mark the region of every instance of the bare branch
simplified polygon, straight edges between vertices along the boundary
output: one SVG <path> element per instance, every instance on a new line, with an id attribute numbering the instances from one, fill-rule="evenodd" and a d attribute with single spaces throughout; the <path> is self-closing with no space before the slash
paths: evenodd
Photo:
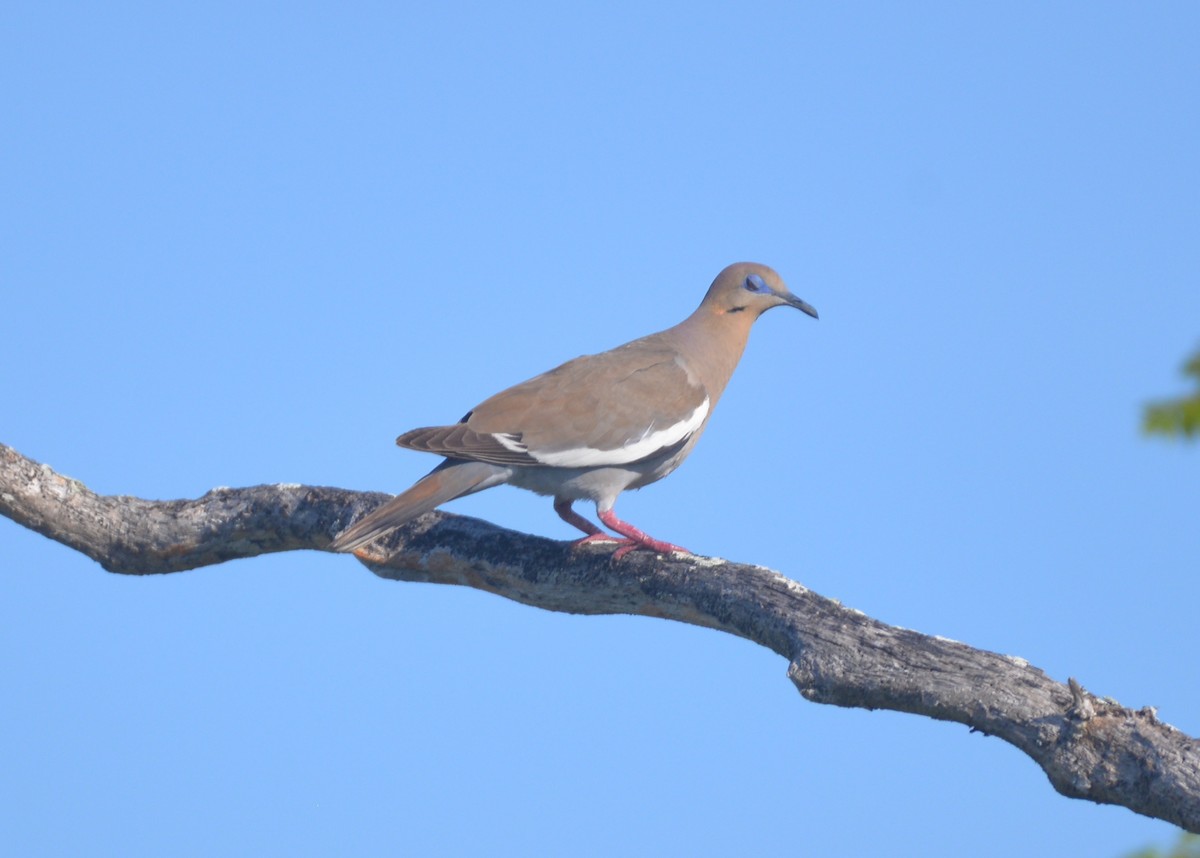
<path id="1" fill-rule="evenodd" d="M 887 625 L 812 592 L 787 577 L 766 568 L 702 557 L 663 558 L 637 552 L 614 564 L 603 546 L 574 550 L 567 544 L 505 530 L 481 521 L 438 512 L 428 514 L 393 533 L 382 544 L 387 554 L 358 554 L 374 573 L 389 579 L 465 585 L 549 610 L 583 614 L 625 613 L 673 619 L 738 635 L 766 646 L 790 661 L 788 675 L 806 700 L 843 706 L 897 710 L 957 722 L 1009 742 L 1036 760 L 1061 794 L 1119 805 L 1200 833 L 1200 743 L 1157 719 L 1153 709 L 1132 710 L 1089 694 L 1079 683 L 1059 684 L 1022 660 L 972 648 L 964 644 Z M 214 490 L 195 500 L 155 501 L 98 494 L 0 444 L 0 513 L 83 553 L 114 573 L 141 574 L 173 572 L 271 552 L 302 549 L 326 550 L 334 534 L 388 497 L 333 488 L 284 485 Z"/>

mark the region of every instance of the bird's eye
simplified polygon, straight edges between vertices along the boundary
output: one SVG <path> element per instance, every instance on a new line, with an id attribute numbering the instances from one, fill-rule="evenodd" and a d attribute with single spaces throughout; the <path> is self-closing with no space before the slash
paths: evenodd
<path id="1" fill-rule="evenodd" d="M 744 284 L 744 288 L 752 292 L 763 292 L 768 291 L 765 283 L 761 277 L 757 274 L 751 274 L 747 276 Z"/>

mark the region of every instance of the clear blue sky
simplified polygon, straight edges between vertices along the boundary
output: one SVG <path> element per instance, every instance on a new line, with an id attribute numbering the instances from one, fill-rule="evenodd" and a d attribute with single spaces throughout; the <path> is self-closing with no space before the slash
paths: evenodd
<path id="1" fill-rule="evenodd" d="M 401 430 L 455 419 L 485 396 L 576 355 L 600 350 L 680 321 L 724 264 L 744 258 L 772 264 L 822 320 L 778 310 L 764 318 L 697 452 L 671 479 L 623 499 L 618 510 L 651 533 L 709 554 L 768 565 L 882 620 L 1014 655 L 1200 735 L 1198 449 L 1143 439 L 1137 429 L 1142 402 L 1185 390 L 1177 368 L 1200 341 L 1200 8 L 1195 3 L 832 4 L 113 4 L 8 3 L 0 30 L 1 441 L 106 493 L 192 498 L 215 486 L 292 481 L 398 492 L 435 462 L 391 444 Z M 651 619 L 556 616 L 473 591 L 379 581 L 350 558 L 298 552 L 163 577 L 124 578 L 0 519 L 1 840 L 20 855 L 728 854 L 1114 855 L 1174 836 L 1169 825 L 1059 797 L 1031 761 L 998 740 L 912 716 L 819 707 L 797 695 L 778 656 L 731 636 Z M 545 499 L 501 488 L 450 507 L 522 531 L 569 538 Z"/>

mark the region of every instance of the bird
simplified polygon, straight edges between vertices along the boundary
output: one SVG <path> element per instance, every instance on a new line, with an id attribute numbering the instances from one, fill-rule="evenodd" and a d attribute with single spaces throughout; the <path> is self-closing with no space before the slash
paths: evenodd
<path id="1" fill-rule="evenodd" d="M 681 323 L 601 353 L 579 357 L 492 396 L 469 411 L 457 424 L 414 429 L 396 438 L 399 447 L 441 455 L 445 459 L 411 487 L 339 533 L 330 545 L 333 551 L 354 552 L 405 523 L 449 501 L 506 483 L 553 498 L 553 509 L 561 519 L 585 534 L 573 544 L 615 542 L 614 562 L 634 550 L 692 554 L 680 546 L 654 538 L 614 514 L 614 503 L 621 492 L 646 486 L 672 473 L 693 450 L 743 353 L 752 325 L 767 309 L 790 305 L 816 320 L 817 310 L 790 292 L 781 277 L 769 266 L 741 261 L 724 268 L 712 282 L 698 308 Z M 618 536 L 610 535 L 573 509 L 574 501 L 593 501 L 599 520 Z"/>

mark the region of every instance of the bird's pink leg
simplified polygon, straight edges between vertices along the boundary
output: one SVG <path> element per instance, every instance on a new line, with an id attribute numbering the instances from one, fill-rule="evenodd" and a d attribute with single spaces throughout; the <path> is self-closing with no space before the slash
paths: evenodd
<path id="1" fill-rule="evenodd" d="M 687 554 L 694 553 L 685 548 L 652 538 L 636 527 L 617 518 L 613 510 L 609 509 L 605 511 L 598 511 L 598 517 L 609 528 L 625 537 L 625 544 L 618 548 L 613 555 L 613 560 L 619 560 L 630 551 L 642 549 L 650 550 L 665 554 L 680 552 Z"/>
<path id="2" fill-rule="evenodd" d="M 576 541 L 576 545 L 600 541 L 613 542 L 618 540 L 598 528 L 594 524 L 572 509 L 572 501 L 565 498 L 556 498 L 554 502 L 554 509 L 560 518 L 569 524 L 588 535 L 584 538 Z"/>

